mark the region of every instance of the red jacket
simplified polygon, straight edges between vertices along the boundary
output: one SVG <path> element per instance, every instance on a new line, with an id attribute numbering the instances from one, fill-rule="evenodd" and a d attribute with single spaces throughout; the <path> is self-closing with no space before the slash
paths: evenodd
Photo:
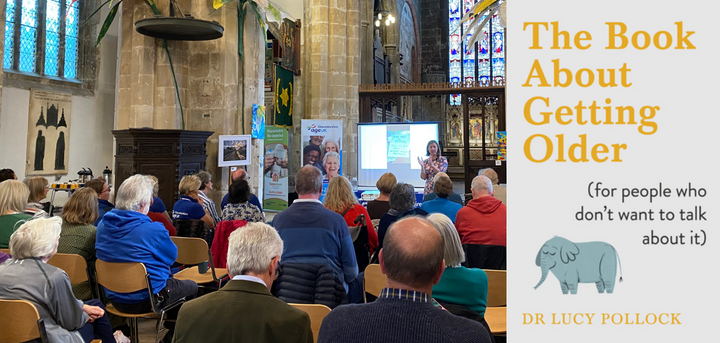
<path id="1" fill-rule="evenodd" d="M 455 225 L 460 237 L 462 244 L 472 244 L 497 245 L 506 246 L 506 206 L 499 200 L 491 196 L 485 196 L 470 201 L 467 205 L 460 209 L 457 214 Z"/>
<path id="2" fill-rule="evenodd" d="M 148 212 L 147 216 L 154 222 L 159 222 L 163 224 L 165 228 L 169 233 L 170 236 L 176 236 L 176 229 L 171 222 L 167 220 L 167 218 L 160 213 L 152 212 Z"/>
<path id="3" fill-rule="evenodd" d="M 353 223 L 360 214 L 364 214 L 367 227 L 371 254 L 378 245 L 378 236 L 373 226 L 369 215 L 365 207 L 359 204 L 355 204 L 352 209 L 348 210 L 346 214 L 345 212 L 344 218 L 348 227 L 357 227 L 358 224 Z M 338 213 L 342 215 L 342 212 Z"/>
<path id="4" fill-rule="evenodd" d="M 240 220 L 234 220 L 232 221 L 221 221 L 216 225 L 213 242 L 211 246 L 211 251 L 214 268 L 227 268 L 227 257 L 229 242 L 229 235 L 238 228 L 246 225 L 248 221 Z"/>

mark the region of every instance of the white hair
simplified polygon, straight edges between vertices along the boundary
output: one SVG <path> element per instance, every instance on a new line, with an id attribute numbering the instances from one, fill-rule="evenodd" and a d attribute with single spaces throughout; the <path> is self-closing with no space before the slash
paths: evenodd
<path id="1" fill-rule="evenodd" d="M 485 191 L 489 194 L 493 193 L 493 187 L 492 182 L 488 177 L 483 175 L 480 175 L 473 178 L 471 185 L 471 189 L 475 191 L 476 192 L 481 192 Z"/>
<path id="2" fill-rule="evenodd" d="M 284 245 L 282 240 L 276 230 L 269 225 L 262 223 L 248 223 L 246 226 L 236 229 L 229 237 L 227 260 L 228 273 L 233 276 L 244 275 L 250 273 L 261 274 L 267 272 L 274 257 L 282 255 Z"/>
<path id="3" fill-rule="evenodd" d="M 427 220 L 431 222 L 441 234 L 444 239 L 444 260 L 447 267 L 456 267 L 465 261 L 465 255 L 459 235 L 456 228 L 451 219 L 444 214 L 440 213 L 433 213 L 427 217 Z"/>
<path id="4" fill-rule="evenodd" d="M 438 172 L 433 178 L 433 182 L 437 182 L 437 181 L 439 178 L 444 176 L 449 178 L 449 177 L 446 173 L 442 172 Z"/>
<path id="5" fill-rule="evenodd" d="M 323 166 L 324 166 L 329 156 L 330 157 L 337 157 L 338 159 L 338 164 L 340 160 L 340 156 L 339 153 L 332 151 L 329 152 L 326 152 L 323 158 L 323 163 L 322 161 Z"/>
<path id="6" fill-rule="evenodd" d="M 153 195 L 154 181 L 147 176 L 139 174 L 137 174 L 130 177 L 123 182 L 117 191 L 115 207 L 120 210 L 127 210 L 139 212 L 143 207 L 145 205 L 151 203 Z"/>
<path id="7" fill-rule="evenodd" d="M 62 220 L 59 216 L 49 218 L 39 218 L 31 220 L 25 223 L 11 235 L 9 243 L 10 254 L 16 259 L 39 258 L 47 258 L 52 257 L 56 251 L 61 230 Z"/>

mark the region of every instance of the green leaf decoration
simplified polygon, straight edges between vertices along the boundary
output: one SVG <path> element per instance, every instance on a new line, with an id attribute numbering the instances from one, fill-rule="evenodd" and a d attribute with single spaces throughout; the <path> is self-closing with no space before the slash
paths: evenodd
<path id="1" fill-rule="evenodd" d="M 153 0 L 145 0 L 145 1 L 151 8 L 154 14 L 154 15 L 158 16 L 162 15 L 160 11 Z"/>
<path id="2" fill-rule="evenodd" d="M 101 5 L 85 20 L 84 20 L 80 26 L 82 26 L 86 25 L 89 20 L 96 14 L 100 11 L 105 4 L 112 2 L 112 0 L 107 0 Z M 121 3 L 124 0 L 120 0 Z"/>
<path id="3" fill-rule="evenodd" d="M 106 34 L 116 15 L 121 1 L 119 1 L 111 10 L 105 20 L 103 24 L 97 39 L 96 46 L 99 44 L 102 39 Z"/>

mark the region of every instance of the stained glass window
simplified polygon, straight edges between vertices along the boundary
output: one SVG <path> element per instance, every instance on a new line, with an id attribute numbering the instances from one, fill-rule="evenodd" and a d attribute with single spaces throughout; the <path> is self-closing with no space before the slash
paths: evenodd
<path id="1" fill-rule="evenodd" d="M 80 13 L 78 0 L 71 4 L 72 0 L 7 0 L 5 19 L 5 40 L 3 64 L 4 69 L 72 79 L 77 78 L 79 35 L 79 20 Z M 38 30 L 44 27 L 44 35 Z"/>
<path id="2" fill-rule="evenodd" d="M 467 45 L 475 32 L 476 28 L 469 28 L 470 21 L 460 24 L 462 16 L 470 10 L 479 0 L 449 0 L 449 76 L 450 82 L 456 83 L 477 81 L 484 82 L 494 81 L 499 82 L 504 81 L 505 71 L 504 30 L 501 26 L 499 17 L 495 14 L 480 32 L 476 43 L 471 46 Z M 461 97 L 456 94 L 450 96 L 450 105 L 461 105 Z"/>

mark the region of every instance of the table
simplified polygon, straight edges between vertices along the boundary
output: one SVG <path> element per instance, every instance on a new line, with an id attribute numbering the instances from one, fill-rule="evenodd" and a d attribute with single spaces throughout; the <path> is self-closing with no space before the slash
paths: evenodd
<path id="1" fill-rule="evenodd" d="M 487 307 L 485 313 L 484 317 L 490 328 L 492 334 L 495 335 L 506 334 L 507 318 L 507 307 Z"/>

